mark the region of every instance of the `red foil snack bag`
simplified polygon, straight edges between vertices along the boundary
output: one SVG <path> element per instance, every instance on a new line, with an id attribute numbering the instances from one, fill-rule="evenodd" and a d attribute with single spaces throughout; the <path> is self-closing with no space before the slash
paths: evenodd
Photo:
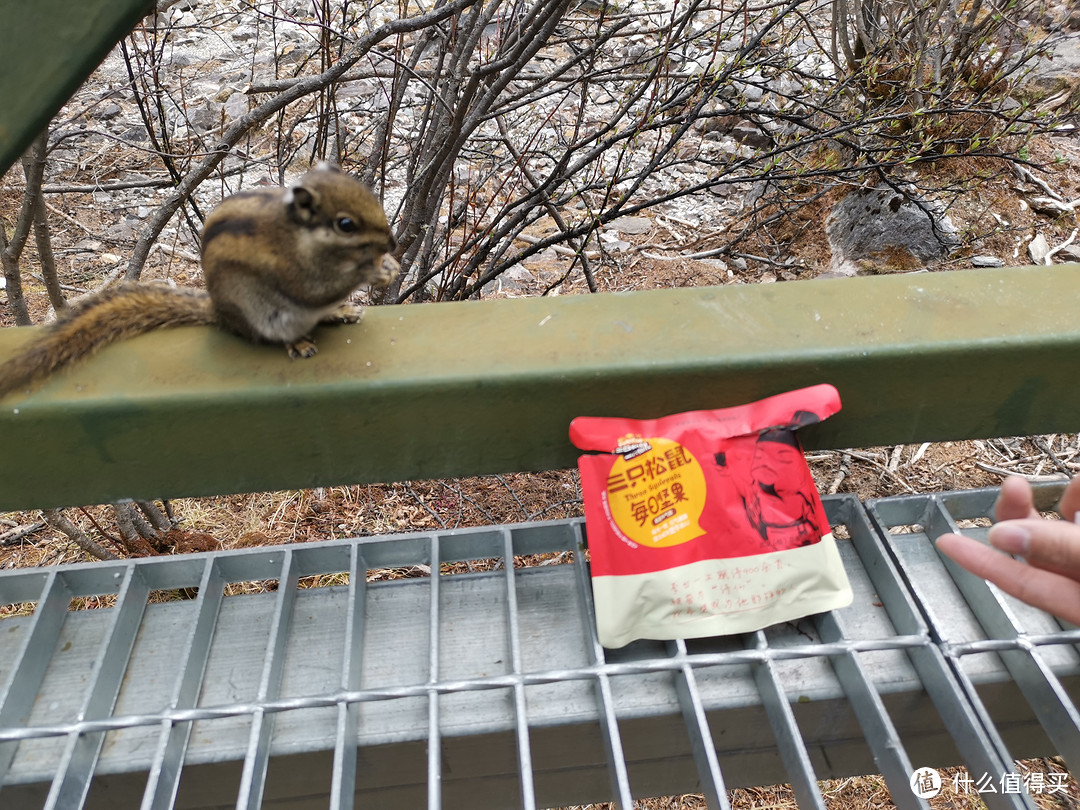
<path id="1" fill-rule="evenodd" d="M 653 420 L 593 417 L 578 417 L 570 424 L 570 440 L 581 450 L 601 452 L 579 456 L 597 624 L 601 644 L 614 649 L 639 638 L 674 639 L 746 632 L 851 604 L 852 594 L 828 521 L 794 430 L 827 418 L 841 409 L 838 392 L 830 385 L 817 385 L 732 408 L 681 413 Z"/>

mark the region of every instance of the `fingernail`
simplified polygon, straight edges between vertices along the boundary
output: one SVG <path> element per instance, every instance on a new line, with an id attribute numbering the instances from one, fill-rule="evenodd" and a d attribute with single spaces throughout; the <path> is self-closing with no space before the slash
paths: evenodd
<path id="1" fill-rule="evenodd" d="M 1026 556 L 1029 550 L 1031 537 L 1029 531 L 1009 520 L 992 526 L 989 531 L 989 540 L 993 546 L 1006 553 Z"/>

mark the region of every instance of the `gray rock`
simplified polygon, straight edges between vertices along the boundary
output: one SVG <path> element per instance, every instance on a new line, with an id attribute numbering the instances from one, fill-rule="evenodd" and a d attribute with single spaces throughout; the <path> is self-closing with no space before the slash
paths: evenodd
<path id="1" fill-rule="evenodd" d="M 621 252 L 630 248 L 630 243 L 619 238 L 618 232 L 614 230 L 605 230 L 600 232 L 599 237 L 602 244 L 605 249 L 612 252 Z"/>
<path id="2" fill-rule="evenodd" d="M 201 132 L 205 132 L 213 129 L 221 125 L 222 121 L 222 112 L 224 108 L 223 104 L 215 102 L 207 102 L 205 106 L 194 111 L 191 115 L 189 120 L 192 127 Z"/>
<path id="3" fill-rule="evenodd" d="M 128 216 L 123 219 L 106 230 L 106 238 L 110 241 L 127 241 L 135 238 L 137 234 L 137 230 L 141 223 L 137 218 Z"/>
<path id="4" fill-rule="evenodd" d="M 558 254 L 553 247 L 549 247 L 537 254 L 534 254 L 522 260 L 521 264 L 527 268 L 530 264 L 537 265 L 544 263 L 557 262 L 559 258 Z M 508 272 L 514 268 L 511 268 Z"/>
<path id="5" fill-rule="evenodd" d="M 227 117 L 231 120 L 233 120 L 247 113 L 249 104 L 249 99 L 243 92 L 237 92 L 232 94 L 224 104 L 224 110 Z"/>
<path id="6" fill-rule="evenodd" d="M 755 70 L 746 77 L 746 81 L 733 80 L 731 85 L 738 94 L 751 103 L 759 103 L 765 94 L 762 88 L 764 81 L 762 74 Z"/>
<path id="7" fill-rule="evenodd" d="M 530 285 L 535 283 L 535 276 L 528 270 L 520 264 L 508 268 L 498 278 L 498 283 L 502 289 L 513 290 L 521 290 Z"/>
<path id="8" fill-rule="evenodd" d="M 130 143 L 141 143 L 149 140 L 149 133 L 143 125 L 136 125 L 124 129 L 120 134 L 121 139 Z"/>
<path id="9" fill-rule="evenodd" d="M 114 102 L 107 102 L 98 108 L 96 112 L 96 117 L 101 120 L 112 120 L 121 114 L 122 108 Z"/>
<path id="10" fill-rule="evenodd" d="M 758 127 L 749 122 L 745 122 L 736 126 L 731 133 L 732 137 L 739 143 L 754 149 L 765 149 L 770 148 L 774 145 L 772 138 Z"/>
<path id="11" fill-rule="evenodd" d="M 167 66 L 173 69 L 187 67 L 195 63 L 195 58 L 189 53 L 182 51 L 173 51 L 164 61 Z"/>
<path id="12" fill-rule="evenodd" d="M 832 252 L 830 269 L 841 274 L 862 273 L 868 274 L 906 272 L 922 268 L 926 263 L 945 258 L 960 245 L 956 229 L 938 204 L 923 200 L 912 193 L 902 194 L 889 187 L 855 190 L 834 206 L 826 221 L 826 229 Z"/>
<path id="13" fill-rule="evenodd" d="M 1049 56 L 1039 58 L 1030 73 L 1024 78 L 1023 88 L 1030 92 L 1049 93 L 1076 87 L 1078 77 L 1080 77 L 1080 39 L 1074 36 L 1068 36 L 1062 38 L 1055 43 Z"/>
<path id="14" fill-rule="evenodd" d="M 624 234 L 643 234 L 649 232 L 653 226 L 652 220 L 646 217 L 636 216 L 623 216 L 615 219 L 609 223 L 610 227 Z"/>
<path id="15" fill-rule="evenodd" d="M 1004 267 L 1004 261 L 994 256 L 984 255 L 986 256 L 973 256 L 970 261 L 973 267 Z"/>

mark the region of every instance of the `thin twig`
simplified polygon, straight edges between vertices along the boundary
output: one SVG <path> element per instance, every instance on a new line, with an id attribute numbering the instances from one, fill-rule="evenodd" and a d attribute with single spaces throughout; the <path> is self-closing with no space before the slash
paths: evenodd
<path id="1" fill-rule="evenodd" d="M 849 473 L 851 462 L 851 455 L 845 451 L 841 456 L 841 461 L 836 476 L 826 491 L 831 495 L 837 493 L 842 482 Z"/>
<path id="2" fill-rule="evenodd" d="M 1051 461 L 1060 471 L 1071 478 L 1072 472 L 1051 448 L 1046 440 L 1041 436 L 1034 436 L 1033 442 Z"/>
<path id="3" fill-rule="evenodd" d="M 900 476 L 896 473 L 892 472 L 886 465 L 864 454 L 852 451 L 847 451 L 846 454 L 850 455 L 853 459 L 857 459 L 876 467 L 892 478 L 910 493 L 917 491 L 912 487 Z"/>
<path id="4" fill-rule="evenodd" d="M 1060 481 L 1065 480 L 1061 475 L 1032 475 L 1012 470 L 1005 469 L 977 461 L 975 461 L 976 466 L 986 471 L 1004 477 L 1017 476 L 1022 477 L 1032 482 Z M 1066 475 L 1071 476 L 1071 471 Z"/>
<path id="5" fill-rule="evenodd" d="M 42 186 L 42 192 L 46 194 L 91 193 L 135 189 L 156 189 L 170 187 L 175 183 L 171 178 L 153 179 L 148 178 L 139 180 L 115 181 L 104 182 L 95 184 L 50 184 Z"/>
<path id="6" fill-rule="evenodd" d="M 407 481 L 403 486 L 406 490 L 414 499 L 437 523 L 441 528 L 446 529 L 447 525 L 443 519 L 435 512 L 413 488 Z"/>
<path id="7" fill-rule="evenodd" d="M 38 521 L 20 526 L 0 534 L 0 545 L 7 546 L 15 545 L 21 541 L 26 537 L 33 534 L 47 525 L 46 521 Z"/>
<path id="8" fill-rule="evenodd" d="M 573 499 L 568 499 L 550 504 L 545 506 L 539 510 L 528 515 L 526 521 L 532 521 L 549 512 L 560 508 L 582 504 L 582 498 L 575 498 Z"/>

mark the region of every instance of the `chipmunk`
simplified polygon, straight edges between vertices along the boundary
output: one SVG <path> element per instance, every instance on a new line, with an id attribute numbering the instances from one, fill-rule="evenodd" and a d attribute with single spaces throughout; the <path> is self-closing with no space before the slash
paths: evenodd
<path id="1" fill-rule="evenodd" d="M 386 286 L 401 268 L 389 254 L 396 245 L 379 200 L 365 185 L 328 163 L 320 163 L 291 187 L 246 191 L 226 198 L 205 218 L 200 251 L 207 292 L 173 288 L 160 284 L 122 284 L 89 297 L 58 316 L 57 321 L 20 354 L 0 365 L 0 396 L 23 387 L 111 343 L 164 326 L 216 324 L 251 341 L 284 344 L 291 358 L 312 357 L 317 349 L 309 333 L 318 323 L 359 321 L 362 310 L 346 300 L 360 285 Z"/>

